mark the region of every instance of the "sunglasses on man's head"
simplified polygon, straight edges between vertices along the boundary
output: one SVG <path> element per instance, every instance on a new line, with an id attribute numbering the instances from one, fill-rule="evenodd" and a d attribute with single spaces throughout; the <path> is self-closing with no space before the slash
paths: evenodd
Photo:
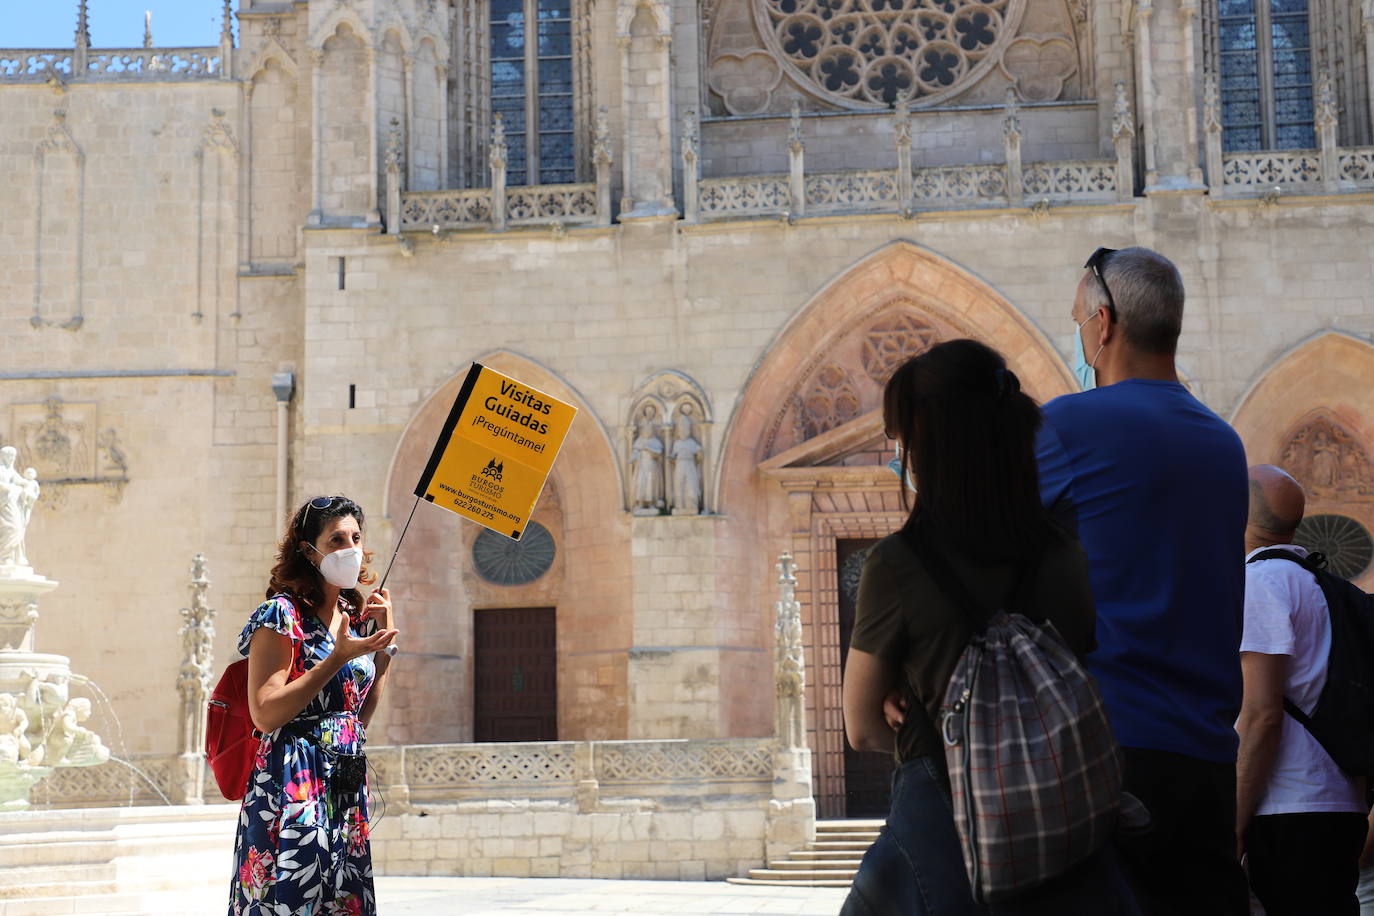
<path id="1" fill-rule="evenodd" d="M 1113 320 L 1119 320 L 1113 295 L 1105 279 L 1104 272 L 1107 260 L 1118 250 L 1099 246 L 1093 253 L 1084 265 L 1084 269 L 1090 269 L 1097 278 L 1105 293 L 1108 301 L 1108 310 Z"/>

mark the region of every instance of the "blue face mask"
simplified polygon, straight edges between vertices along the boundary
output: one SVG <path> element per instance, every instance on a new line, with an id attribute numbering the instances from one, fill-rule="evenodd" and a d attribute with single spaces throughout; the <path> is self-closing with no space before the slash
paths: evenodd
<path id="1" fill-rule="evenodd" d="M 899 442 L 894 444 L 895 457 L 888 462 L 887 466 L 899 479 L 903 476 L 902 469 L 902 448 Z M 905 485 L 912 493 L 916 493 L 917 489 L 909 471 L 908 471 L 905 478 Z"/>
<path id="2" fill-rule="evenodd" d="M 1087 391 L 1096 387 L 1095 367 L 1086 358 L 1081 335 L 1081 329 L 1084 325 L 1098 316 L 1099 312 L 1080 323 L 1076 323 L 1076 329 L 1073 336 L 1074 340 L 1075 361 L 1074 372 L 1080 386 L 1081 390 Z M 1101 351 L 1101 346 L 1093 359 L 1094 364 Z"/>

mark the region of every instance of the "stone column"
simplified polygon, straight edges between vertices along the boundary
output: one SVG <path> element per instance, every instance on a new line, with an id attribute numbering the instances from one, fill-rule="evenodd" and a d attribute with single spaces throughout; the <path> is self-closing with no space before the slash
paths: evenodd
<path id="1" fill-rule="evenodd" d="M 903 98 L 896 102 L 893 117 L 893 129 L 897 160 L 897 180 L 898 210 L 902 213 L 911 212 L 913 196 L 913 183 L 911 153 L 912 142 L 909 103 L 907 99 Z"/>
<path id="2" fill-rule="evenodd" d="M 401 148 L 404 156 L 405 186 L 411 189 L 415 184 L 415 177 L 412 170 L 415 157 L 412 153 L 416 146 L 414 108 L 414 93 L 415 79 L 414 68 L 415 58 L 413 54 L 402 54 L 404 106 L 404 129 Z M 390 154 L 391 134 L 388 133 L 388 155 Z M 394 117 L 391 121 L 394 130 L 397 122 Z"/>
<path id="3" fill-rule="evenodd" d="M 670 6 L 667 0 L 620 0 L 617 18 L 617 39 L 621 54 L 622 105 L 624 140 L 622 147 L 624 175 L 624 198 L 621 205 L 621 220 L 673 218 L 677 216 L 672 196 L 672 163 L 670 146 L 672 117 L 671 91 L 672 75 L 670 52 L 672 39 Z M 637 16 L 642 10 L 651 18 L 655 31 L 636 30 Z"/>
<path id="4" fill-rule="evenodd" d="M 231 0 L 223 0 L 221 36 L 220 34 L 221 79 L 230 80 L 234 78 L 233 57 L 234 45 L 233 41 Z"/>
<path id="5" fill-rule="evenodd" d="M 199 804 L 203 802 L 204 774 L 203 758 L 206 736 L 206 714 L 210 685 L 215 611 L 209 607 L 207 596 L 209 584 L 206 560 L 203 554 L 197 554 L 193 561 L 191 587 L 192 595 L 191 607 L 181 609 L 183 656 L 177 687 L 181 702 L 181 715 L 179 721 L 179 754 L 173 788 L 174 801 L 183 804 Z"/>
<path id="6" fill-rule="evenodd" d="M 378 185 L 379 134 L 378 123 L 380 99 L 379 49 L 364 42 L 363 55 L 368 74 L 367 122 L 368 126 L 368 155 L 369 209 L 366 215 L 367 225 L 375 227 L 381 225 L 380 198 L 380 189 Z"/>
<path id="7" fill-rule="evenodd" d="M 683 185 L 684 200 L 683 213 L 684 220 L 689 223 L 698 223 L 699 215 L 698 183 L 700 178 L 698 121 L 695 110 L 688 110 L 684 116 L 681 144 L 682 150 Z"/>
<path id="8" fill-rule="evenodd" d="M 1136 0 L 1136 57 L 1138 64 L 1138 76 L 1137 81 L 1141 118 L 1141 130 L 1143 140 L 1147 187 L 1155 185 L 1158 179 L 1155 144 L 1154 109 L 1155 92 L 1151 56 L 1153 52 L 1151 37 L 1151 19 L 1153 11 L 1153 0 Z"/>
<path id="9" fill-rule="evenodd" d="M 78 7 L 78 22 L 76 28 L 72 72 L 72 78 L 80 78 L 85 75 L 87 68 L 88 51 L 90 44 L 90 37 L 88 21 L 88 0 L 79 0 Z"/>
<path id="10" fill-rule="evenodd" d="M 1114 115 L 1112 125 L 1112 133 L 1117 161 L 1116 178 L 1119 201 L 1130 201 L 1134 195 L 1134 164 L 1133 160 L 1135 131 L 1133 116 L 1123 80 L 1116 80 L 1115 87 Z"/>
<path id="11" fill-rule="evenodd" d="M 1222 134 L 1223 128 L 1217 74 L 1210 73 L 1205 76 L 1203 120 L 1206 166 L 1206 178 L 1210 194 L 1221 197 L 1225 192 Z"/>
<path id="12" fill-rule="evenodd" d="M 1203 182 L 1202 170 L 1197 161 L 1198 149 L 1197 113 L 1196 56 L 1194 48 L 1196 25 L 1199 13 L 1198 0 L 1181 0 L 1180 9 L 1182 24 L 1184 58 L 1182 76 L 1186 101 L 1185 109 L 1187 146 L 1186 158 L 1188 183 L 1195 186 L 1201 186 Z"/>
<path id="13" fill-rule="evenodd" d="M 252 226 L 251 210 L 252 206 L 253 158 L 252 105 L 255 83 L 249 78 L 242 81 L 241 123 L 241 135 L 243 139 L 242 154 L 239 158 L 239 273 L 248 273 L 251 269 L 252 244 L 251 240 Z"/>
<path id="14" fill-rule="evenodd" d="M 800 614 L 801 607 L 795 596 L 796 583 L 795 564 L 789 552 L 779 558 L 779 600 L 776 604 L 775 649 L 776 728 L 777 740 L 774 755 L 774 798 L 770 801 L 766 831 L 766 855 L 770 864 L 813 839 L 815 824 L 815 804 L 812 796 L 811 753 L 806 744 L 804 704 L 805 669 Z"/>
<path id="15" fill-rule="evenodd" d="M 1374 127 L 1374 0 L 1363 0 L 1363 23 L 1365 43 L 1365 58 L 1367 70 L 1367 93 L 1370 111 L 1370 124 Z"/>
<path id="16" fill-rule="evenodd" d="M 402 130 L 398 119 L 394 117 L 390 119 L 390 129 L 385 157 L 386 183 L 386 230 L 388 234 L 399 235 L 401 231 L 401 194 L 404 184 L 401 177 L 403 168 Z"/>
<path id="17" fill-rule="evenodd" d="M 611 196 L 611 169 L 614 161 L 610 141 L 607 107 L 601 106 L 597 112 L 593 148 L 593 160 L 595 168 L 597 211 L 597 225 L 605 227 L 611 224 L 612 211 Z"/>
<path id="18" fill-rule="evenodd" d="M 489 164 L 491 172 L 492 210 L 492 228 L 496 231 L 504 231 L 506 227 L 506 191 L 508 152 L 502 115 L 498 112 L 493 115 L 493 125 L 489 156 Z"/>
<path id="19" fill-rule="evenodd" d="M 1005 106 L 1005 115 L 1003 121 L 1005 166 L 1008 203 L 1012 206 L 1020 206 L 1023 201 L 1024 191 L 1021 146 L 1022 135 L 1020 126 L 1018 106 L 1015 89 L 1009 87 L 1006 91 Z"/>
<path id="20" fill-rule="evenodd" d="M 321 48 L 310 48 L 312 104 L 312 208 L 307 221 L 308 225 L 319 226 L 323 224 L 324 218 L 322 207 L 323 176 L 322 97 L 322 68 L 325 51 Z"/>
<path id="21" fill-rule="evenodd" d="M 792 102 L 789 124 L 789 175 L 790 211 L 793 216 L 804 216 L 806 203 L 804 164 L 805 145 L 802 136 L 802 123 L 800 113 L 800 103 L 796 100 Z"/>
<path id="22" fill-rule="evenodd" d="M 1317 134 L 1323 189 L 1328 193 L 1335 193 L 1339 187 L 1338 112 L 1329 71 L 1324 70 L 1318 74 L 1314 115 L 1314 126 Z"/>
<path id="23" fill-rule="evenodd" d="M 437 188 L 443 188 L 448 186 L 450 146 L 449 141 L 448 65 L 442 62 L 436 65 L 435 77 L 439 87 L 439 162 Z"/>

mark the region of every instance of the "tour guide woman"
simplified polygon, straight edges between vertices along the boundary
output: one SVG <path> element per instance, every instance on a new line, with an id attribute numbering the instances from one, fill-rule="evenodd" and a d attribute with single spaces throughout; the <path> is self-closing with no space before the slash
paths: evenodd
<path id="1" fill-rule="evenodd" d="M 1024 614 L 1052 621 L 1071 649 L 1080 655 L 1094 647 L 1095 616 L 1085 556 L 1075 537 L 1053 521 L 1040 503 L 1034 444 L 1041 413 L 999 354 L 979 342 L 964 339 L 939 344 L 897 368 L 884 390 L 883 416 L 887 435 L 898 443 L 898 474 L 915 496 L 905 529 L 875 544 L 864 564 L 843 686 L 844 723 L 850 743 L 857 750 L 897 752 L 889 817 L 878 839 L 863 858 L 841 916 L 972 916 L 986 913 L 1067 916 L 1127 916 L 1138 912 L 1109 845 L 1075 870 L 1012 901 L 987 907 L 974 902 L 956 832 L 943 747 L 936 724 L 946 685 L 973 632 L 971 623 L 936 586 L 916 551 L 938 551 L 974 597 L 990 611 L 1011 597 Z"/>
<path id="2" fill-rule="evenodd" d="M 364 515 L 360 507 L 344 496 L 313 498 L 293 514 L 279 547 L 265 602 L 255 610 L 237 640 L 239 653 L 248 657 L 248 701 L 253 723 L 263 733 L 239 818 L 229 913 L 233 916 L 321 915 L 368 916 L 376 911 L 368 833 L 365 764 L 362 754 L 366 731 L 386 682 L 390 659 L 382 650 L 396 637 L 388 591 L 373 592 L 364 607 L 359 587 L 377 581 L 368 567 L 372 555 L 362 547 Z M 375 634 L 358 636 L 364 621 L 375 620 Z"/>

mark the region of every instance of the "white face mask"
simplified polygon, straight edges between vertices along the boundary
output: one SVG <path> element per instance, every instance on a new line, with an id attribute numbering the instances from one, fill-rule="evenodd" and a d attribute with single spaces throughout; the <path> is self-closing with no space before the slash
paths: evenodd
<path id="1" fill-rule="evenodd" d="M 323 558 L 319 565 L 320 572 L 328 583 L 341 589 L 354 589 L 358 584 L 364 552 L 360 546 L 341 549 L 327 554 L 322 554 Z M 310 545 L 318 553 L 318 549 Z"/>

